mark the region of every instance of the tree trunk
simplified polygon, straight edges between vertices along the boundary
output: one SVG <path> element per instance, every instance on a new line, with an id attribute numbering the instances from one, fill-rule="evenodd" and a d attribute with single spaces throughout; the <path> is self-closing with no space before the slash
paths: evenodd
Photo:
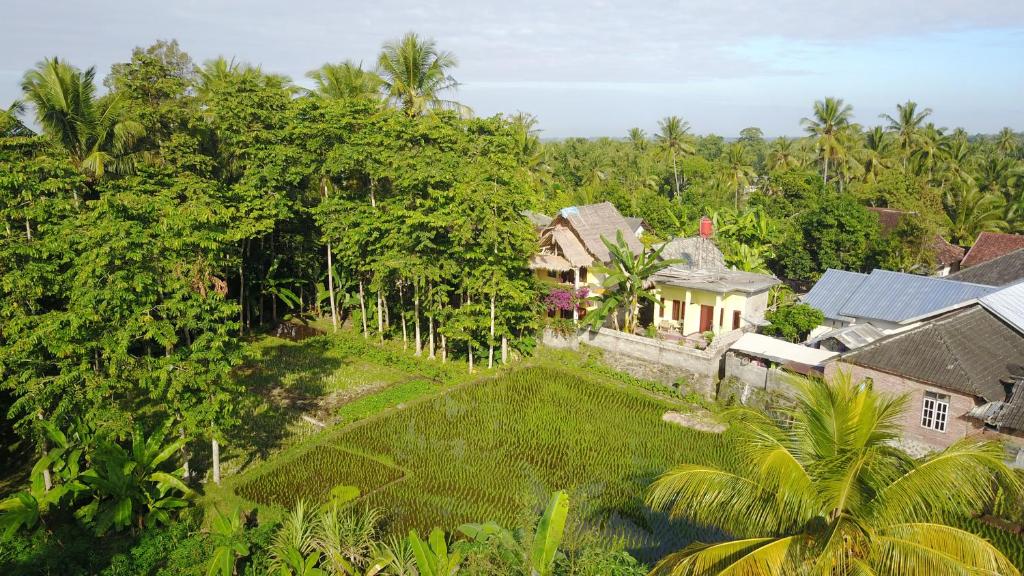
<path id="1" fill-rule="evenodd" d="M 244 247 L 243 247 L 241 260 L 239 266 L 239 294 L 240 316 L 240 334 L 244 334 L 245 328 L 245 289 L 244 266 Z"/>
<path id="2" fill-rule="evenodd" d="M 415 342 L 415 356 L 422 356 L 422 345 L 421 336 L 420 315 L 419 288 L 418 283 L 414 282 L 414 320 Z"/>
<path id="3" fill-rule="evenodd" d="M 183 462 L 183 476 L 186 482 L 190 479 L 190 455 L 187 448 L 187 446 L 184 442 L 181 449 L 181 454 Z M 179 437 L 184 441 L 185 439 L 185 433 L 183 428 L 179 428 Z"/>
<path id="4" fill-rule="evenodd" d="M 367 309 L 366 311 L 364 288 L 362 279 L 359 280 L 359 296 L 361 315 L 363 333 L 364 339 L 368 337 L 368 326 L 366 316 Z"/>
<path id="5" fill-rule="evenodd" d="M 404 312 L 404 292 L 401 282 L 398 284 L 399 298 L 399 313 L 401 324 L 403 343 L 403 350 L 407 350 L 408 346 L 407 327 L 406 318 Z"/>
<path id="6" fill-rule="evenodd" d="M 377 292 L 377 316 L 378 334 L 380 343 L 383 344 L 384 340 L 384 328 L 382 306 L 382 299 L 381 292 L 379 289 Z"/>
<path id="7" fill-rule="evenodd" d="M 492 292 L 490 300 L 490 335 L 488 351 L 488 369 L 493 369 L 494 351 L 495 323 L 495 296 Z"/>
<path id="8" fill-rule="evenodd" d="M 32 239 L 32 233 L 30 221 L 27 217 L 25 221 L 25 226 L 26 230 L 27 240 L 31 241 Z"/>
<path id="9" fill-rule="evenodd" d="M 503 335 L 501 338 L 501 361 L 502 365 L 507 364 L 508 358 L 508 341 L 507 336 Z"/>
<path id="10" fill-rule="evenodd" d="M 823 179 L 825 185 L 827 186 L 828 174 L 829 163 L 829 159 L 827 153 L 824 158 L 824 162 Z"/>
<path id="11" fill-rule="evenodd" d="M 52 489 L 52 478 L 49 464 L 43 470 L 43 474 L 44 488 L 47 492 Z M 42 448 L 44 455 L 49 452 L 49 441 L 44 435 L 42 443 Z M 42 412 L 37 415 L 38 421 L 43 421 L 44 419 Z"/>
<path id="12" fill-rule="evenodd" d="M 221 480 L 220 455 L 220 448 L 219 443 L 214 437 L 211 441 L 212 451 L 213 480 L 215 484 L 219 485 Z"/>
<path id="13" fill-rule="evenodd" d="M 436 356 L 435 351 L 435 338 L 434 319 L 432 315 L 428 315 L 428 329 L 429 333 L 428 350 L 428 359 L 435 359 Z"/>
<path id="14" fill-rule="evenodd" d="M 445 334 L 441 333 L 440 338 L 441 359 L 442 363 L 446 363 L 447 359 L 447 340 Z"/>
<path id="15" fill-rule="evenodd" d="M 468 373 L 474 373 L 474 365 L 473 344 L 472 339 L 467 340 L 468 360 Z"/>
<path id="16" fill-rule="evenodd" d="M 336 305 L 333 271 L 333 259 L 331 243 L 327 243 L 327 267 L 329 298 L 333 331 L 338 332 L 338 321 Z"/>
<path id="17" fill-rule="evenodd" d="M 675 190 L 675 198 L 674 198 L 677 202 L 681 202 L 680 195 L 680 186 L 675 152 L 673 149 L 672 154 L 673 167 Z"/>

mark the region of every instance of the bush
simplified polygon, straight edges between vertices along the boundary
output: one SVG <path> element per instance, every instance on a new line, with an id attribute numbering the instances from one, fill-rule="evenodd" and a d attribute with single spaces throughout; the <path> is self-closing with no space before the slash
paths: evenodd
<path id="1" fill-rule="evenodd" d="M 824 317 L 821 311 L 807 304 L 801 304 L 782 305 L 777 309 L 766 314 L 766 319 L 771 323 L 762 330 L 767 335 L 774 336 L 792 342 L 802 342 L 814 328 L 824 323 Z"/>

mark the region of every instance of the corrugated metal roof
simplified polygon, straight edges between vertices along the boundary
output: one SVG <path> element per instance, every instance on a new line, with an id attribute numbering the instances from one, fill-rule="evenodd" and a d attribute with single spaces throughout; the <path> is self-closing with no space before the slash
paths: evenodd
<path id="1" fill-rule="evenodd" d="M 1005 400 L 1005 390 L 1001 381 L 1011 375 L 1011 365 L 1024 364 L 1024 338 L 981 306 L 973 305 L 966 309 L 955 312 L 906 331 L 880 339 L 866 346 L 842 356 L 842 361 L 878 370 L 920 382 L 981 397 L 989 401 Z"/>
<path id="2" fill-rule="evenodd" d="M 746 333 L 728 349 L 777 362 L 796 362 L 802 364 L 814 366 L 820 366 L 838 354 L 825 350 L 821 350 L 781 340 L 760 334 Z"/>
<path id="3" fill-rule="evenodd" d="M 853 350 L 866 345 L 884 336 L 885 334 L 870 324 L 855 324 L 829 331 L 819 336 L 808 342 L 811 345 L 819 343 L 829 339 L 835 339 L 840 343 L 848 350 Z"/>
<path id="4" fill-rule="evenodd" d="M 983 306 L 1022 333 L 1024 333 L 1024 281 L 1002 289 L 983 297 L 980 301 Z"/>
<path id="5" fill-rule="evenodd" d="M 898 323 L 907 323 L 949 310 L 973 301 L 997 290 L 993 287 L 883 270 L 874 270 L 839 309 L 839 315 Z"/>
<path id="6" fill-rule="evenodd" d="M 848 317 L 843 317 L 840 313 L 840 309 L 867 278 L 868 274 L 832 269 L 828 269 L 807 294 L 803 296 L 802 301 L 821 311 L 827 319 L 847 321 L 853 320 Z"/>

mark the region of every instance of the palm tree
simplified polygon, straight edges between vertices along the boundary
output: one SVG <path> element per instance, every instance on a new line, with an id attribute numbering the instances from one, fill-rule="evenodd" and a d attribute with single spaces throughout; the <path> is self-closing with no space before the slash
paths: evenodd
<path id="1" fill-rule="evenodd" d="M 409 32 L 400 41 L 384 43 L 378 61 L 378 73 L 382 79 L 385 93 L 391 101 L 413 117 L 434 109 L 455 109 L 465 116 L 470 113 L 469 108 L 452 100 L 443 99 L 441 95 L 459 86 L 449 72 L 458 65 L 453 53 L 438 50 L 433 39 L 421 39 L 417 34 Z"/>
<path id="2" fill-rule="evenodd" d="M 1022 485 L 1003 461 L 1004 453 L 1000 443 L 965 439 L 922 459 L 915 459 L 891 445 L 902 437 L 902 422 L 908 398 L 878 394 L 866 383 L 855 384 L 842 374 L 828 383 L 817 380 L 796 381 L 796 406 L 784 412 L 786 424 L 752 408 L 740 408 L 731 412 L 735 466 L 679 465 L 654 482 L 647 502 L 695 523 L 720 527 L 735 539 L 717 543 L 695 543 L 661 561 L 654 572 L 675 575 L 755 575 L 824 574 L 839 576 L 883 574 L 920 575 L 998 574 L 1019 575 L 1017 568 L 984 538 L 944 524 L 941 520 L 971 514 L 993 499 L 999 486 L 1018 493 Z"/>
<path id="3" fill-rule="evenodd" d="M 884 170 L 889 168 L 889 158 L 891 150 L 891 140 L 881 126 L 875 126 L 866 133 L 864 146 L 860 151 L 860 158 L 863 168 L 865 182 L 875 182 Z"/>
<path id="4" fill-rule="evenodd" d="M 644 130 L 638 127 L 632 127 L 628 133 L 628 138 L 634 150 L 641 152 L 646 150 L 648 142 L 647 134 Z"/>
<path id="5" fill-rule="evenodd" d="M 368 99 L 380 97 L 383 83 L 380 77 L 372 71 L 364 70 L 361 63 L 357 64 L 347 60 L 339 64 L 327 63 L 315 70 L 309 72 L 305 75 L 315 82 L 315 87 L 311 94 L 321 98 L 341 100 L 348 99 Z"/>
<path id="6" fill-rule="evenodd" d="M 838 133 L 849 124 L 853 109 L 840 98 L 827 97 L 815 102 L 813 118 L 802 118 L 801 123 L 807 132 L 814 137 L 818 152 L 823 161 L 823 180 L 827 186 L 830 159 L 838 155 L 839 149 Z"/>
<path id="7" fill-rule="evenodd" d="M 620 229 L 614 244 L 602 236 L 602 240 L 609 251 L 612 260 L 605 266 L 595 266 L 593 272 L 606 275 L 602 285 L 604 292 L 597 300 L 599 304 L 598 310 L 588 315 L 585 322 L 598 327 L 608 315 L 617 313 L 618 309 L 625 306 L 625 313 L 623 327 L 623 332 L 634 333 L 641 299 L 653 302 L 654 296 L 650 291 L 649 278 L 657 272 L 679 262 L 678 260 L 661 260 L 661 249 L 651 252 L 642 251 L 638 254 L 634 254 L 627 244 Z"/>
<path id="8" fill-rule="evenodd" d="M 947 191 L 944 201 L 951 241 L 962 246 L 970 246 L 982 231 L 1003 231 L 1010 227 L 1004 216 L 1005 201 L 1001 196 L 981 191 L 975 186 L 968 184 L 962 184 Z"/>
<path id="9" fill-rule="evenodd" d="M 60 144 L 81 172 L 91 178 L 101 178 L 106 173 L 130 173 L 134 166 L 134 156 L 131 149 L 136 140 L 145 133 L 142 124 L 130 119 L 117 93 L 98 98 L 95 93 L 95 69 L 80 70 L 56 58 L 44 60 L 25 74 L 21 86 L 27 102 L 32 104 L 37 122 L 45 135 Z"/>
<path id="10" fill-rule="evenodd" d="M 723 159 L 724 165 L 724 170 L 722 174 L 723 182 L 735 194 L 735 209 L 739 211 L 740 199 L 742 194 L 751 183 L 756 176 L 755 170 L 749 161 L 746 147 L 738 141 L 727 148 Z"/>
<path id="11" fill-rule="evenodd" d="M 1010 127 L 1003 127 L 996 137 L 996 149 L 1005 156 L 1011 156 L 1017 151 L 1019 144 L 1018 137 Z"/>
<path id="12" fill-rule="evenodd" d="M 25 112 L 25 104 L 19 100 L 14 100 L 6 110 L 0 110 L 0 137 L 7 137 L 30 136 L 34 135 L 33 131 L 24 125 L 19 116 Z"/>
<path id="13" fill-rule="evenodd" d="M 769 149 L 768 158 L 768 167 L 770 171 L 783 170 L 799 167 L 801 164 L 799 151 L 795 140 L 789 138 L 779 137 L 772 142 Z"/>
<path id="14" fill-rule="evenodd" d="M 920 129 L 923 122 L 933 111 L 929 108 L 925 108 L 919 111 L 917 103 L 909 100 L 903 104 L 897 104 L 897 115 L 894 117 L 888 114 L 881 114 L 879 117 L 888 121 L 887 129 L 896 134 L 897 147 L 903 152 L 903 167 L 906 168 L 908 160 L 918 146 L 920 139 Z"/>
<path id="15" fill-rule="evenodd" d="M 686 135 L 690 128 L 689 123 L 676 116 L 669 116 L 659 122 L 660 133 L 656 136 L 663 149 L 670 154 L 672 160 L 674 179 L 675 198 L 680 199 L 680 178 L 677 166 L 677 154 L 694 154 L 694 148 L 686 139 Z"/>

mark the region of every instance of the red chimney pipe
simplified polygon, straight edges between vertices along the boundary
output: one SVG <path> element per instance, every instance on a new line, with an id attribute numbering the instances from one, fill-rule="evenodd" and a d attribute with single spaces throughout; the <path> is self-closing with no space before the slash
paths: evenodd
<path id="1" fill-rule="evenodd" d="M 706 238 L 710 238 L 713 234 L 713 224 L 711 219 L 705 216 L 701 218 L 699 226 L 699 233 L 701 237 Z"/>

